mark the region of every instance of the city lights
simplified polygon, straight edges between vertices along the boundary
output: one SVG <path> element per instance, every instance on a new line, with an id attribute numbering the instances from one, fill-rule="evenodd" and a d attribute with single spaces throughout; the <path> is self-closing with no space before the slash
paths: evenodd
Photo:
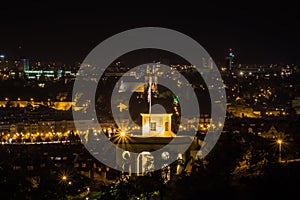
<path id="1" fill-rule="evenodd" d="M 259 4 L 240 4 L 230 1 L 212 5 L 202 2 L 200 6 L 183 1 L 178 9 L 160 4 L 133 6 L 114 3 L 112 7 L 106 6 L 100 11 L 98 5 L 72 4 L 50 4 L 26 2 L 14 3 L 2 2 L 1 16 L 0 69 L 0 199 L 199 199 L 208 197 L 214 199 L 291 199 L 299 196 L 297 186 L 300 181 L 300 70 L 298 18 L 299 6 L 290 2 Z M 171 32 L 188 38 L 185 42 L 172 36 Z M 122 33 L 131 33 L 120 42 L 115 42 Z M 134 34 L 144 29 L 145 38 Z M 166 34 L 160 36 L 156 30 L 161 30 Z"/>

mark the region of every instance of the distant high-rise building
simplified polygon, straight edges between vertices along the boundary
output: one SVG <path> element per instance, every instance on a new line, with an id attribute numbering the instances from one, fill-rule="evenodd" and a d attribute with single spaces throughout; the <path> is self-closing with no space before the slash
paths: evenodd
<path id="1" fill-rule="evenodd" d="M 23 64 L 23 69 L 24 73 L 28 71 L 29 71 L 29 59 L 25 58 L 22 58 L 21 61 L 22 66 Z"/>
<path id="2" fill-rule="evenodd" d="M 234 58 L 235 56 L 232 48 L 229 48 L 229 50 L 228 54 L 225 58 L 226 66 L 227 70 L 231 71 L 234 63 Z"/>

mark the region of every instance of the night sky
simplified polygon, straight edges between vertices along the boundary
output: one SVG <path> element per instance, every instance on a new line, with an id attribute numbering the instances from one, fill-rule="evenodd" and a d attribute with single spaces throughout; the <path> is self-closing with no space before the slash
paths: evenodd
<path id="1" fill-rule="evenodd" d="M 5 54 L 8 59 L 14 59 L 25 56 L 31 59 L 50 61 L 58 61 L 69 64 L 82 61 L 92 48 L 108 37 L 128 29 L 147 26 L 155 26 L 175 29 L 197 40 L 208 52 L 217 63 L 222 63 L 228 48 L 233 48 L 237 57 L 237 62 L 245 64 L 261 64 L 280 63 L 285 64 L 300 63 L 300 46 L 299 15 L 298 6 L 287 1 L 269 4 L 249 3 L 242 1 L 238 4 L 232 1 L 221 4 L 214 3 L 206 4 L 187 4 L 183 1 L 179 4 L 175 2 L 164 5 L 160 2 L 142 1 L 138 4 L 121 4 L 115 1 L 110 6 L 92 4 L 85 1 L 69 4 L 47 2 L 36 3 L 32 2 L 14 3 L 1 3 L 0 53 Z"/>

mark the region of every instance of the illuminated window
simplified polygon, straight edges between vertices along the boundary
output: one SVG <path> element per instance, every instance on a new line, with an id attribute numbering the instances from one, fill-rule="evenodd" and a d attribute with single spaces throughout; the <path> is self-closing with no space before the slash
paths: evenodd
<path id="1" fill-rule="evenodd" d="M 156 131 L 156 122 L 151 122 L 150 125 L 150 131 Z"/>

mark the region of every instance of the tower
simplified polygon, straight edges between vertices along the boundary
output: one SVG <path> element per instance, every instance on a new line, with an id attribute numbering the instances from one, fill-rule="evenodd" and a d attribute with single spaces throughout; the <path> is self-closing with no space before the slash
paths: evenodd
<path id="1" fill-rule="evenodd" d="M 227 70 L 231 71 L 234 63 L 234 58 L 235 56 L 232 48 L 229 48 L 229 50 L 228 54 L 225 58 L 225 61 Z"/>
<path id="2" fill-rule="evenodd" d="M 22 58 L 21 61 L 23 66 L 23 70 L 25 74 L 28 70 L 29 72 L 29 59 L 25 58 Z"/>

